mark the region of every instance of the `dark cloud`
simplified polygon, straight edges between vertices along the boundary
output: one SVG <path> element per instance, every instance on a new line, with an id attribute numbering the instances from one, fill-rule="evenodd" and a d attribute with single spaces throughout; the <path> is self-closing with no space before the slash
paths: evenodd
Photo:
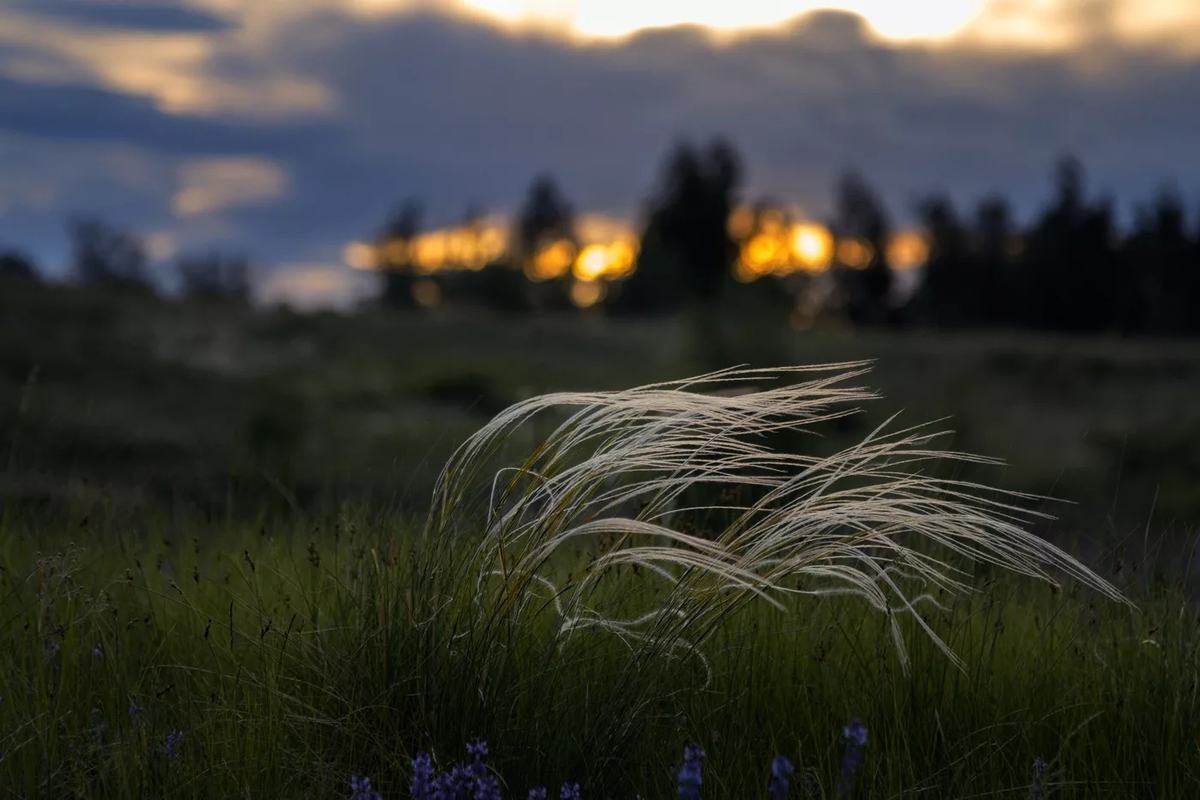
<path id="1" fill-rule="evenodd" d="M 217 117 L 164 112 L 150 99 L 90 85 L 72 84 L 48 84 L 0 77 L 0 130 L 43 140 L 110 142 L 136 146 L 152 153 L 186 156 L 237 154 L 259 155 L 269 158 L 307 157 L 311 153 L 344 145 L 337 127 L 326 121 L 315 120 L 281 123 L 248 122 Z"/>
<path id="2" fill-rule="evenodd" d="M 213 32 L 227 30 L 233 26 L 230 20 L 209 12 L 167 0 L 51 0 L 9 0 L 8 6 L 10 10 L 33 13 L 40 17 L 66 21 L 84 26 L 153 32 Z"/>
<path id="3" fill-rule="evenodd" d="M 507 35 L 488 27 L 423 16 L 367 25 L 342 20 L 343 34 L 308 48 L 279 53 L 292 68 L 329 85 L 341 104 L 341 116 L 364 155 L 396 179 L 396 192 L 429 195 L 438 203 L 480 198 L 512 205 L 528 177 L 540 169 L 553 169 L 582 204 L 608 208 L 633 208 L 652 180 L 663 149 L 678 136 L 727 134 L 742 147 L 753 184 L 817 209 L 826 204 L 832 180 L 846 166 L 861 167 L 896 204 L 906 204 L 912 192 L 937 188 L 972 197 L 997 188 L 1012 193 L 1027 210 L 1042 196 L 1049 163 L 1062 152 L 1075 151 L 1092 167 L 1099 183 L 1123 194 L 1144 191 L 1170 175 L 1200 184 L 1200 150 L 1187 144 L 1188 133 L 1200 127 L 1200 62 L 1161 57 L 1104 40 L 1068 53 L 1042 55 L 961 47 L 904 46 L 882 42 L 855 16 L 831 12 L 811 16 L 780 32 L 751 35 L 720 44 L 693 27 L 653 31 L 613 44 L 578 47 L 543 38 Z M 334 17 L 297 25 L 339 25 Z"/>
<path id="4" fill-rule="evenodd" d="M 50 84 L 22 81 L 0 77 L 0 129 L 43 139 L 117 141 L 140 145 L 155 150 L 205 152 L 212 150 L 220 152 L 255 138 L 254 132 L 200 118 L 192 119 L 162 112 L 149 100 L 90 85 Z"/>
<path id="5" fill-rule="evenodd" d="M 583 46 L 428 14 L 367 20 L 327 11 L 282 23 L 250 53 L 224 47 L 205 69 L 223 80 L 281 75 L 317 82 L 328 89 L 336 104 L 325 116 L 303 122 L 250 123 L 226 118 L 186 117 L 161 112 L 148 101 L 97 88 L 0 81 L 0 127 L 47 140 L 103 139 L 181 156 L 209 153 L 257 154 L 280 163 L 290 175 L 290 194 L 273 204 L 229 210 L 227 217 L 254 250 L 270 260 L 311 262 L 333 257 L 349 238 L 369 234 L 395 202 L 410 195 L 427 199 L 435 223 L 457 218 L 470 202 L 492 209 L 514 209 L 533 174 L 552 170 L 578 207 L 635 212 L 651 187 L 666 147 L 682 136 L 728 135 L 743 151 L 752 187 L 824 214 L 837 173 L 852 166 L 867 174 L 902 218 L 917 192 L 945 189 L 964 201 L 1000 189 L 1027 214 L 1046 196 L 1050 163 L 1063 152 L 1075 152 L 1090 166 L 1096 186 L 1133 201 L 1173 177 L 1187 190 L 1200 187 L 1200 150 L 1192 140 L 1200 125 L 1200 61 L 1167 56 L 1102 37 L 1069 52 L 1037 54 L 956 44 L 934 47 L 883 42 L 855 17 L 830 11 L 773 32 L 715 41 L 697 28 L 660 29 L 616 42 Z"/>

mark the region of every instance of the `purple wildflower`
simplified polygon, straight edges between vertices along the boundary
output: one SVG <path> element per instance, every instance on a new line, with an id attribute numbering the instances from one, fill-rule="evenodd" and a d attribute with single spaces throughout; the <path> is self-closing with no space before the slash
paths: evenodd
<path id="1" fill-rule="evenodd" d="M 843 732 L 844 737 L 854 743 L 855 746 L 860 747 L 865 746 L 867 739 L 867 730 L 864 724 L 859 720 L 855 719 L 844 727 Z"/>
<path id="2" fill-rule="evenodd" d="M 435 777 L 432 759 L 428 753 L 419 751 L 411 763 L 412 773 L 410 788 L 414 800 L 433 800 Z"/>
<path id="3" fill-rule="evenodd" d="M 560 791 L 560 800 L 581 800 L 582 796 L 579 784 L 564 783 Z"/>
<path id="4" fill-rule="evenodd" d="M 473 796 L 473 800 L 500 800 L 501 797 L 498 779 L 490 773 L 484 772 L 484 774 L 476 777 Z"/>
<path id="5" fill-rule="evenodd" d="M 678 775 L 678 797 L 682 800 L 701 800 L 700 787 L 702 783 L 702 766 L 705 753 L 699 745 L 693 743 L 685 746 L 684 763 Z"/>
<path id="6" fill-rule="evenodd" d="M 164 746 L 164 754 L 171 759 L 177 759 L 182 749 L 184 736 L 182 730 L 176 729 L 167 735 Z"/>
<path id="7" fill-rule="evenodd" d="M 546 787 L 535 787 L 528 792 L 527 800 L 547 800 L 548 795 Z"/>
<path id="8" fill-rule="evenodd" d="M 353 794 L 351 800 L 382 800 L 380 793 L 372 791 L 370 778 L 363 776 L 352 776 L 350 783 Z"/>
<path id="9" fill-rule="evenodd" d="M 93 649 L 93 653 L 94 657 L 98 658 L 102 658 L 104 654 L 103 652 L 102 643 L 97 643 Z"/>
<path id="10" fill-rule="evenodd" d="M 140 722 L 145 709 L 138 704 L 136 698 L 131 700 L 131 703 L 128 709 L 131 721 L 135 725 Z"/>
<path id="11" fill-rule="evenodd" d="M 473 786 L 471 794 L 472 800 L 500 800 L 500 794 L 499 783 L 496 777 L 490 773 L 484 761 L 488 754 L 488 747 L 485 741 L 479 738 L 475 738 L 468 743 L 467 748 L 468 754 L 474 758 L 470 768 Z"/>
<path id="12" fill-rule="evenodd" d="M 865 746 L 867 738 L 867 729 L 861 721 L 856 719 L 845 726 L 843 730 L 843 736 L 848 740 L 842 759 L 840 779 L 837 785 L 837 797 L 849 796 L 852 791 L 856 771 L 862 759 L 862 755 L 859 748 Z"/>
<path id="13" fill-rule="evenodd" d="M 474 784 L 474 770 L 460 763 L 454 766 L 447 778 L 445 785 L 445 800 L 469 800 Z"/>
<path id="14" fill-rule="evenodd" d="M 771 768 L 772 778 L 769 785 L 769 792 L 772 800 L 786 800 L 790 787 L 789 777 L 794 773 L 794 766 L 785 756 L 778 756 L 772 760 Z"/>
<path id="15" fill-rule="evenodd" d="M 1041 757 L 1037 757 L 1034 762 L 1033 767 L 1033 778 L 1031 786 L 1031 796 L 1032 800 L 1044 800 L 1045 795 L 1042 777 L 1047 768 L 1047 764 Z"/>

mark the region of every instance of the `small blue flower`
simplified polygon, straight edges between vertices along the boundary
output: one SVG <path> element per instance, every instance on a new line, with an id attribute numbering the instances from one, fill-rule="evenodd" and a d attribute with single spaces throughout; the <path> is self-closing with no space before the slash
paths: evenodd
<path id="1" fill-rule="evenodd" d="M 183 746 L 183 740 L 184 736 L 182 730 L 176 729 L 167 735 L 164 746 L 164 754 L 170 758 L 174 759 L 178 758 Z"/>
<path id="2" fill-rule="evenodd" d="M 867 739 L 867 730 L 864 724 L 859 720 L 855 719 L 844 727 L 843 732 L 843 736 L 858 747 L 865 746 Z"/>
<path id="3" fill-rule="evenodd" d="M 579 784 L 564 783 L 560 791 L 560 800 L 581 800 L 582 796 Z"/>
<path id="4" fill-rule="evenodd" d="M 685 746 L 684 763 L 678 775 L 678 797 L 682 800 L 701 800 L 700 787 L 702 783 L 702 767 L 705 754 L 702 748 L 697 744 L 692 743 Z"/>
<path id="5" fill-rule="evenodd" d="M 528 792 L 527 800 L 547 800 L 548 795 L 546 787 L 535 787 Z"/>
<path id="6" fill-rule="evenodd" d="M 485 741 L 479 738 L 474 738 L 467 745 L 468 754 L 474 758 L 470 768 L 472 779 L 471 800 L 500 800 L 500 793 L 498 780 L 489 771 L 483 760 L 488 756 L 488 747 Z"/>
<path id="7" fill-rule="evenodd" d="M 136 698 L 132 700 L 128 710 L 132 723 L 136 724 L 140 722 L 145 709 L 138 704 Z"/>
<path id="8" fill-rule="evenodd" d="M 360 776 L 352 776 L 350 783 L 353 794 L 351 800 L 382 800 L 381 795 L 371 789 L 370 777 Z"/>
<path id="9" fill-rule="evenodd" d="M 790 787 L 789 777 L 794 773 L 794 766 L 785 756 L 778 756 L 772 760 L 771 768 L 772 778 L 769 785 L 769 792 L 772 800 L 786 800 Z"/>
<path id="10" fill-rule="evenodd" d="M 98 658 L 102 658 L 104 654 L 101 643 L 97 643 L 93 649 L 93 653 L 94 657 Z"/>
<path id="11" fill-rule="evenodd" d="M 469 800 L 473 788 L 475 783 L 474 770 L 460 763 L 455 765 L 448 776 L 445 785 L 445 800 Z"/>
<path id="12" fill-rule="evenodd" d="M 848 741 L 842 759 L 840 776 L 836 789 L 837 797 L 849 796 L 853 789 L 855 774 L 863 756 L 859 748 L 865 745 L 867 738 L 867 730 L 864 724 L 857 719 L 844 726 L 843 735 Z"/>
<path id="13" fill-rule="evenodd" d="M 433 800 L 433 793 L 435 786 L 435 777 L 432 759 L 428 753 L 419 751 L 411 762 L 412 774 L 410 789 L 414 800 Z"/>
<path id="14" fill-rule="evenodd" d="M 497 779 L 493 774 L 485 773 L 476 777 L 473 796 L 473 800 L 501 800 L 499 784 Z"/>
<path id="15" fill-rule="evenodd" d="M 443 773 L 439 773 L 434 776 L 432 784 L 432 790 L 430 794 L 430 800 L 451 800 L 454 796 L 450 781 L 450 775 Z"/>

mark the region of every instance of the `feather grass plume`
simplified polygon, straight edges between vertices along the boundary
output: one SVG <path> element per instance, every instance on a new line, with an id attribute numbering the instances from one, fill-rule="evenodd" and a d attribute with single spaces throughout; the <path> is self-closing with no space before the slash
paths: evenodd
<path id="1" fill-rule="evenodd" d="M 476 581 L 473 598 L 493 620 L 532 606 L 556 615 L 556 635 L 564 637 L 587 627 L 610 631 L 641 652 L 665 654 L 693 651 L 737 605 L 756 599 L 782 607 L 804 595 L 856 594 L 887 617 L 901 663 L 908 663 L 899 618 L 908 613 L 952 660 L 958 659 L 915 610 L 939 593 L 970 591 L 962 561 L 982 562 L 1053 583 L 1060 575 L 1123 603 L 1118 591 L 1065 552 L 1026 530 L 1029 497 L 926 474 L 933 461 L 994 464 L 992 459 L 936 449 L 931 442 L 940 433 L 926 426 L 889 430 L 894 418 L 853 446 L 827 457 L 784 452 L 771 443 L 783 431 L 808 431 L 851 413 L 878 395 L 851 383 L 869 372 L 869 361 L 824 366 L 761 370 L 733 368 L 689 379 L 618 391 L 547 394 L 512 405 L 461 446 L 440 474 L 424 541 L 432 548 L 467 545 L 472 556 L 457 565 L 463 579 Z M 503 457 L 536 424 L 548 431 L 527 455 L 509 464 Z M 593 549 L 592 559 L 562 579 L 561 560 L 581 544 Z M 705 535 L 681 522 L 704 513 L 721 516 L 722 524 Z M 605 582 L 622 582 L 624 592 L 604 591 Z"/>

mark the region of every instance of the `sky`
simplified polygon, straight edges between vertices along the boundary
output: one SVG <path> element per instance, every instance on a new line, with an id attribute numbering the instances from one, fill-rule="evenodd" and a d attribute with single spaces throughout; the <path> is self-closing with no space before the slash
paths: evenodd
<path id="1" fill-rule="evenodd" d="M 346 243 L 373 235 L 393 206 L 409 196 L 425 201 L 432 224 L 454 222 L 471 204 L 497 214 L 514 211 L 533 176 L 549 170 L 578 208 L 636 220 L 669 147 L 683 138 L 729 137 L 745 159 L 749 196 L 772 195 L 820 219 L 829 212 L 833 182 L 842 170 L 857 169 L 878 187 L 897 218 L 904 219 L 922 193 L 945 191 L 964 205 L 999 190 L 1027 217 L 1048 196 L 1050 164 L 1067 151 L 1084 159 L 1096 192 L 1112 192 L 1128 207 L 1172 181 L 1190 198 L 1200 198 L 1200 2 L 1174 0 L 853 0 L 830 4 L 763 0 L 0 0 L 0 246 L 27 250 L 52 274 L 66 270 L 65 218 L 94 213 L 145 235 L 151 254 L 165 264 L 178 253 L 216 246 L 247 251 L 284 294 L 290 281 L 339 298 L 367 290 L 362 278 L 341 262 Z"/>

